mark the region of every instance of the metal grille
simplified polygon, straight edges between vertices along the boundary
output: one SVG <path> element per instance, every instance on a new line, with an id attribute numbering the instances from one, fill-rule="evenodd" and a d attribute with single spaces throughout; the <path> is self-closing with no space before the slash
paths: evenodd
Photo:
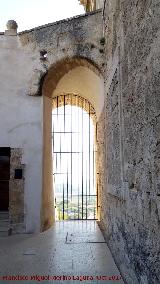
<path id="1" fill-rule="evenodd" d="M 53 164 L 54 186 L 55 193 L 56 215 L 56 220 L 83 220 L 96 219 L 97 211 L 97 198 L 95 173 L 96 135 L 95 127 L 96 125 L 96 117 L 94 109 L 88 101 L 80 96 L 72 95 L 63 95 L 53 99 L 52 123 L 53 151 Z"/>

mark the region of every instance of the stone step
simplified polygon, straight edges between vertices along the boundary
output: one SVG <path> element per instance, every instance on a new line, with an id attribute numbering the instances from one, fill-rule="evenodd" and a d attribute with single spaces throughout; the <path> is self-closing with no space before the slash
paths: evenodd
<path id="1" fill-rule="evenodd" d="M 1 219 L 0 222 L 0 224 L 5 224 L 9 223 L 9 219 Z"/>
<path id="2" fill-rule="evenodd" d="M 5 227 L 0 227 L 0 232 L 4 232 L 9 230 L 9 227 L 7 225 L 6 227 L 4 226 Z"/>
<path id="3" fill-rule="evenodd" d="M 9 228 L 9 212 L 5 211 L 1 211 L 0 214 L 0 237 L 4 237 L 8 236 Z"/>
<path id="4" fill-rule="evenodd" d="M 0 230 L 4 230 L 2 229 L 7 228 L 8 230 L 9 226 L 9 222 L 7 221 L 0 221 Z"/>
<path id="5" fill-rule="evenodd" d="M 9 218 L 7 219 L 0 219 L 0 224 L 9 223 Z"/>
<path id="6" fill-rule="evenodd" d="M 8 220 L 9 218 L 9 213 L 5 211 L 1 211 L 0 214 L 0 220 Z"/>
<path id="7" fill-rule="evenodd" d="M 9 227 L 9 223 L 3 222 L 5 223 L 0 223 L 0 230 L 4 230 L 2 229 L 6 228 L 8 229 Z"/>
<path id="8" fill-rule="evenodd" d="M 0 237 L 3 237 L 8 236 L 9 226 L 9 222 L 5 220 L 1 220 L 0 223 Z"/>
<path id="9" fill-rule="evenodd" d="M 2 237 L 6 237 L 10 234 L 8 234 L 8 230 L 2 231 L 0 229 L 0 238 Z"/>
<path id="10" fill-rule="evenodd" d="M 9 224 L 5 225 L 1 225 L 0 227 L 0 231 L 4 231 L 9 229 Z"/>
<path id="11" fill-rule="evenodd" d="M 9 217 L 9 214 L 7 213 L 0 213 L 0 218 Z"/>

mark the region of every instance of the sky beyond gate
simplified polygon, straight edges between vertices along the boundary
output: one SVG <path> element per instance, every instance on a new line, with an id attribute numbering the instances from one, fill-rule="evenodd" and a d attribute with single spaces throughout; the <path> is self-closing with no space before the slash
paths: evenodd
<path id="1" fill-rule="evenodd" d="M 69 18 L 77 15 L 84 14 L 84 9 L 82 5 L 80 5 L 78 0 L 22 0 L 0 0 L 0 32 L 4 32 L 6 28 L 7 21 L 13 19 L 18 23 L 18 32 L 26 30 L 49 23 L 50 23 L 67 18 Z"/>

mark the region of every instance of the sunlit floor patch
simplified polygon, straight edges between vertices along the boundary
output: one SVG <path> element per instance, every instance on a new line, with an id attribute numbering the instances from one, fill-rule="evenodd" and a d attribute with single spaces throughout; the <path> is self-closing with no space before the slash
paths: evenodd
<path id="1" fill-rule="evenodd" d="M 0 238 L 0 252 L 1 256 L 0 263 L 0 276 L 7 275 L 37 275 L 64 276 L 62 275 L 71 276 L 93 276 L 94 280 L 84 282 L 89 284 L 110 283 L 112 284 L 117 283 L 121 284 L 125 282 L 121 280 L 117 281 L 111 280 L 98 280 L 94 278 L 97 276 L 116 276 L 120 275 L 113 259 L 96 221 L 63 221 L 55 223 L 54 227 L 45 232 L 38 235 L 33 235 L 13 236 L 6 238 Z M 69 281 L 49 281 L 43 281 L 46 283 L 58 284 L 67 283 L 84 283 L 82 282 L 73 280 Z M 11 283 L 11 281 L 2 281 L 1 279 L 0 284 Z M 25 282 L 31 284 L 39 282 L 31 281 Z M 24 283 L 24 281 L 14 281 L 14 283 Z M 67 243 L 71 237 L 71 244 Z M 68 238 L 66 243 L 66 237 L 68 233 Z"/>

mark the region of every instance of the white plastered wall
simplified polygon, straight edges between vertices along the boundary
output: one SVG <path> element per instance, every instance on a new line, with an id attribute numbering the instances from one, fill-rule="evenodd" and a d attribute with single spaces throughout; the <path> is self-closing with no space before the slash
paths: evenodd
<path id="1" fill-rule="evenodd" d="M 0 38 L 0 132 L 0 147 L 20 148 L 23 150 L 22 163 L 25 164 L 25 170 L 24 174 L 25 178 L 24 196 L 25 204 L 26 228 L 26 232 L 38 232 L 40 229 L 40 213 L 41 203 L 42 181 L 42 120 L 43 112 L 42 97 L 32 97 L 27 95 L 27 90 L 29 85 L 30 75 L 34 70 L 32 55 L 29 51 L 22 49 L 17 36 L 10 36 L 2 35 Z"/>

